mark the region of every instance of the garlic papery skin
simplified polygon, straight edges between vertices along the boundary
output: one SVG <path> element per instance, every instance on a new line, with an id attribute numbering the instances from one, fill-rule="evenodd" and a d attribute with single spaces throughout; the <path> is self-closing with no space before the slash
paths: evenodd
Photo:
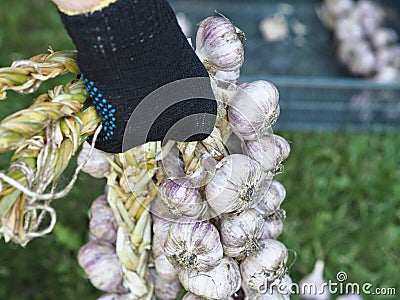
<path id="1" fill-rule="evenodd" d="M 112 210 L 107 201 L 106 195 L 102 195 L 95 200 L 92 204 L 89 213 L 89 219 L 90 217 L 89 226 L 90 234 L 97 239 L 106 241 L 110 243 L 115 244 L 116 240 L 118 226 Z"/>
<path id="2" fill-rule="evenodd" d="M 255 206 L 256 204 L 255 198 L 257 190 L 263 178 L 263 174 L 261 166 L 255 161 L 246 155 L 240 154 L 233 154 L 222 159 L 217 165 L 215 175 L 206 187 L 205 191 L 208 204 L 216 215 L 235 213 L 239 213 Z"/>
<path id="3" fill-rule="evenodd" d="M 166 208 L 169 213 L 173 216 L 177 218 L 184 216 L 184 217 L 188 217 L 197 218 L 201 214 L 204 209 L 204 205 L 203 200 L 200 194 L 198 189 L 193 187 L 192 183 L 188 179 L 182 178 L 178 178 L 176 179 L 167 179 L 162 182 L 159 187 L 159 196 Z"/>
<path id="4" fill-rule="evenodd" d="M 112 155 L 94 148 L 90 157 L 86 162 L 82 169 L 83 172 L 87 173 L 93 177 L 97 178 L 101 178 L 107 175 L 110 168 L 110 164 L 108 160 L 112 158 Z M 80 165 L 86 160 L 91 148 L 91 146 L 88 142 L 84 142 L 81 150 L 77 158 L 77 164 Z"/>
<path id="5" fill-rule="evenodd" d="M 237 262 L 233 259 L 228 257 L 224 257 L 219 264 L 209 271 L 204 272 L 191 269 L 187 269 L 180 271 L 179 278 L 184 288 L 188 291 L 205 299 L 226 299 L 231 296 L 240 289 L 241 279 L 239 268 Z"/>
<path id="6" fill-rule="evenodd" d="M 166 280 L 158 275 L 154 270 L 150 270 L 153 281 L 155 294 L 158 299 L 167 300 L 173 300 L 177 299 L 177 298 L 180 293 L 182 289 L 182 285 L 179 280 L 175 280 L 171 281 L 170 280 Z M 142 299 L 144 298 L 139 298 Z"/>
<path id="7" fill-rule="evenodd" d="M 117 293 L 124 293 L 128 290 L 122 285 L 123 279 L 123 274 L 121 264 L 117 256 L 115 247 L 111 244 L 107 242 L 98 240 L 93 240 L 84 245 L 78 252 L 78 263 L 84 270 L 92 284 L 98 289 L 106 292 Z"/>
<path id="8" fill-rule="evenodd" d="M 220 229 L 221 241 L 224 250 L 224 254 L 231 257 L 238 257 L 243 255 L 247 255 L 255 251 L 259 250 L 258 240 L 262 237 L 264 221 L 262 217 L 255 209 L 250 209 L 238 215 L 233 215 L 222 219 L 220 223 Z"/>
<path id="9" fill-rule="evenodd" d="M 161 254 L 154 258 L 155 269 L 156 269 L 158 275 L 164 279 L 167 280 L 171 281 L 179 279 L 178 278 L 178 276 L 179 270 L 172 265 L 168 260 L 165 255 L 163 251 Z"/>
<path id="10" fill-rule="evenodd" d="M 273 282 L 277 279 L 283 278 L 286 271 L 286 265 L 288 257 L 288 252 L 284 244 L 278 241 L 270 239 L 260 241 L 260 250 L 251 254 L 243 259 L 240 265 L 241 275 L 242 273 L 243 284 L 246 284 L 249 288 L 257 291 L 261 291 L 266 288 L 267 285 Z"/>
<path id="11" fill-rule="evenodd" d="M 261 164 L 262 167 L 267 171 L 275 171 L 282 162 L 287 159 L 291 151 L 289 143 L 283 138 L 277 135 L 273 134 L 265 134 L 267 135 L 260 136 L 254 140 L 248 140 L 244 142 L 243 147 L 243 151 L 252 158 Z"/>
<path id="12" fill-rule="evenodd" d="M 293 283 L 289 275 L 286 274 L 282 279 L 278 279 L 273 282 L 270 286 L 265 286 L 264 290 L 256 291 L 249 288 L 244 284 L 242 284 L 242 288 L 245 294 L 244 300 L 289 300 Z"/>
<path id="13" fill-rule="evenodd" d="M 190 293 L 191 292 L 187 292 L 182 299 L 183 300 L 203 300 L 206 298 Z M 232 297 L 228 297 L 226 298 L 222 299 L 224 300 L 234 300 L 234 298 Z"/>
<path id="14" fill-rule="evenodd" d="M 249 83 L 242 83 L 238 85 L 238 90 L 229 103 L 228 116 L 229 121 L 232 127 L 233 132 L 243 139 L 255 139 L 257 135 L 267 133 L 271 126 L 275 123 L 279 116 L 280 110 L 278 102 L 279 100 L 279 94 L 277 89 L 272 83 L 261 80 L 260 80 Z"/>
<path id="15" fill-rule="evenodd" d="M 96 299 L 99 300 L 130 300 L 135 299 L 133 295 L 131 294 L 106 294 Z"/>
<path id="16" fill-rule="evenodd" d="M 218 230 L 212 224 L 205 222 L 186 220 L 181 220 L 172 224 L 164 244 L 164 252 L 170 263 L 174 266 L 181 269 L 186 269 L 188 268 L 201 271 L 210 270 L 219 263 L 223 256 L 223 250 Z"/>
<path id="17" fill-rule="evenodd" d="M 200 22 L 196 37 L 196 53 L 206 68 L 211 74 L 215 74 L 218 70 L 225 71 L 234 71 L 240 69 L 244 61 L 244 50 L 242 40 L 245 38 L 243 32 L 232 24 L 228 19 L 220 16 L 211 16 Z"/>
<path id="18" fill-rule="evenodd" d="M 362 300 L 363 298 L 358 294 L 345 294 L 347 295 L 342 295 L 336 298 L 336 300 Z"/>
<path id="19" fill-rule="evenodd" d="M 270 220 L 281 219 L 285 219 L 285 214 L 280 207 L 286 196 L 286 191 L 284 187 L 279 181 L 267 179 L 263 180 L 257 193 L 257 203 L 255 209 L 266 219 Z"/>
<path id="20" fill-rule="evenodd" d="M 281 234 L 283 230 L 283 223 L 282 219 L 276 219 L 274 220 L 265 220 L 264 223 L 263 230 L 262 234 L 261 239 L 277 239 Z"/>
<path id="21" fill-rule="evenodd" d="M 299 284 L 300 288 L 300 291 L 302 299 L 311 300 L 326 300 L 330 298 L 330 292 L 329 294 L 328 284 L 324 278 L 323 279 L 324 263 L 322 260 L 318 260 L 315 264 L 312 272 L 304 277 L 304 278 L 300 280 Z"/>

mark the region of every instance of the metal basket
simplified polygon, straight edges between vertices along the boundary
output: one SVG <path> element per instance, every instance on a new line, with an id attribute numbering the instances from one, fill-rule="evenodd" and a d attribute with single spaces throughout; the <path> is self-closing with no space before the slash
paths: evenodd
<path id="1" fill-rule="evenodd" d="M 217 11 L 230 19 L 234 24 L 245 32 L 247 39 L 245 46 L 245 60 L 240 81 L 249 81 L 261 79 L 270 81 L 277 85 L 280 92 L 281 116 L 276 128 L 302 130 L 324 129 L 329 130 L 347 129 L 358 130 L 383 130 L 400 127 L 400 83 L 383 84 L 368 80 L 351 77 L 344 67 L 337 61 L 332 34 L 322 24 L 316 13 L 316 7 L 322 2 L 313 0 L 287 1 L 283 4 L 279 1 L 268 0 L 238 1 L 212 1 L 177 0 L 171 1 L 176 11 L 184 12 L 194 24 Z M 262 19 L 277 12 L 284 5 L 289 5 L 294 12 L 286 17 L 290 26 L 298 22 L 306 26 L 307 34 L 300 38 L 293 32 L 283 41 L 269 44 L 264 41 L 259 30 L 259 24 Z M 381 0 L 380 3 L 390 10 L 388 25 L 400 32 L 400 1 Z"/>

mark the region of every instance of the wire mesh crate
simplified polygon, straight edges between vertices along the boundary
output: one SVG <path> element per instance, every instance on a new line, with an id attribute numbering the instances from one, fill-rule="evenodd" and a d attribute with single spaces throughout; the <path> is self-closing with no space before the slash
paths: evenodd
<path id="1" fill-rule="evenodd" d="M 288 1 L 282 2 L 274 0 L 232 1 L 212 1 L 176 0 L 171 2 L 176 11 L 184 12 L 194 25 L 215 11 L 224 15 L 245 32 L 247 39 L 245 45 L 245 63 L 242 69 L 241 81 L 251 81 L 259 79 L 270 80 L 279 88 L 282 113 L 276 128 L 302 130 L 312 130 L 321 129 L 336 130 L 341 129 L 364 130 L 376 129 L 382 130 L 400 127 L 400 82 L 384 84 L 369 80 L 351 77 L 345 68 L 339 63 L 335 53 L 335 44 L 332 37 L 332 33 L 323 26 L 316 13 L 316 7 L 322 3 L 316 0 Z M 261 20 L 276 13 L 281 9 L 292 10 L 286 16 L 290 28 L 300 24 L 305 28 L 306 32 L 302 37 L 291 31 L 287 39 L 274 43 L 266 43 L 262 38 L 259 28 Z M 390 10 L 388 25 L 400 32 L 400 1 L 381 0 L 380 3 Z M 193 31 L 197 30 L 195 25 Z"/>

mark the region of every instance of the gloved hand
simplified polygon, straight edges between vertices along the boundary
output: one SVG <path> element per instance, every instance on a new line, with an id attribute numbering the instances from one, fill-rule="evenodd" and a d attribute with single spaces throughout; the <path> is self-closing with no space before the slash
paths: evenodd
<path id="1" fill-rule="evenodd" d="M 163 141 L 166 135 L 178 141 L 188 141 L 201 140 L 207 137 L 213 129 L 216 115 L 217 105 L 212 92 L 207 72 L 187 41 L 177 22 L 174 12 L 166 0 L 120 0 L 108 1 L 101 10 L 77 15 L 60 10 L 62 20 L 78 51 L 78 63 L 86 86 L 95 107 L 103 122 L 103 128 L 95 145 L 96 148 L 107 152 L 117 153 L 128 150 L 126 146 L 132 147 L 148 141 Z M 174 84 L 165 89 L 158 88 L 181 79 L 198 77 L 201 79 L 187 84 Z M 123 147 L 124 134 L 132 135 L 132 141 Z M 181 122 L 181 126 L 175 125 Z"/>

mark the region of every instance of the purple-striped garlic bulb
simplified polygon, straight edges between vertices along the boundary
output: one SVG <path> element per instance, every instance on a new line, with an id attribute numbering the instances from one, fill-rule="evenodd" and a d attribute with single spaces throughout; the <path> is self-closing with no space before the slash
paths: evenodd
<path id="1" fill-rule="evenodd" d="M 279 94 L 277 88 L 272 83 L 261 80 L 260 80 L 249 83 L 242 83 L 238 85 L 239 88 L 236 94 L 234 95 L 229 103 L 228 118 L 234 133 L 243 139 L 255 139 L 258 135 L 267 133 L 270 128 L 276 121 L 280 115 L 279 98 Z"/>
<path id="2" fill-rule="evenodd" d="M 180 271 L 179 278 L 184 288 L 190 292 L 206 299 L 225 299 L 231 296 L 240 289 L 241 283 L 241 277 L 238 263 L 233 259 L 225 256 L 214 268 L 208 271 L 200 271 L 192 269 L 187 269 Z"/>
<path id="3" fill-rule="evenodd" d="M 196 219 L 201 215 L 205 208 L 205 204 L 200 194 L 199 189 L 194 187 L 192 183 L 188 180 L 184 178 L 179 178 L 175 179 L 167 179 L 162 182 L 159 187 L 159 198 L 163 203 L 169 213 L 176 218 L 183 217 L 188 217 Z"/>
<path id="4" fill-rule="evenodd" d="M 270 220 L 266 219 L 264 222 L 262 235 L 261 238 L 262 239 L 277 239 L 278 236 L 280 236 L 283 230 L 283 223 L 282 219 L 276 219 Z"/>
<path id="5" fill-rule="evenodd" d="M 257 203 L 255 208 L 265 219 L 270 220 L 281 219 L 281 220 L 285 219 L 286 214 L 280 207 L 286 196 L 286 191 L 283 185 L 279 182 L 275 180 L 264 180 L 261 184 L 257 196 Z"/>
<path id="6" fill-rule="evenodd" d="M 243 32 L 232 24 L 227 18 L 219 16 L 212 16 L 205 19 L 199 23 L 199 27 L 196 38 L 196 53 L 208 71 L 212 74 L 214 74 L 218 71 L 236 71 L 242 66 L 244 59 L 244 50 L 242 42 L 244 38 Z"/>
<path id="7" fill-rule="evenodd" d="M 256 206 L 256 195 L 261 181 L 264 175 L 261 166 L 255 161 L 246 155 L 240 154 L 234 154 L 224 158 L 217 164 L 215 174 L 211 181 L 208 183 L 205 190 L 207 201 L 212 210 L 215 215 L 239 213 Z"/>
<path id="8" fill-rule="evenodd" d="M 270 239 L 260 241 L 260 250 L 252 253 L 244 258 L 240 265 L 241 274 L 244 284 L 251 289 L 258 291 L 262 290 L 265 285 L 273 282 L 277 279 L 283 278 L 286 272 L 286 265 L 288 257 L 288 252 L 284 244 L 278 241 Z"/>
<path id="9" fill-rule="evenodd" d="M 92 154 L 88 160 L 87 160 L 82 169 L 83 172 L 87 173 L 93 177 L 97 178 L 101 178 L 106 176 L 110 168 L 110 164 L 108 159 L 112 159 L 112 155 L 97 149 L 93 149 Z M 78 165 L 82 164 L 86 160 L 91 148 L 91 146 L 88 142 L 84 142 L 81 150 L 78 156 L 77 161 Z"/>
<path id="10" fill-rule="evenodd" d="M 98 240 L 92 240 L 86 244 L 79 250 L 78 257 L 78 263 L 84 270 L 92 284 L 98 289 L 106 292 L 115 293 L 126 293 L 127 289 L 123 285 L 123 275 L 121 263 L 117 257 L 115 246 L 107 242 Z"/>
<path id="11" fill-rule="evenodd" d="M 288 158 L 291 149 L 289 143 L 283 138 L 277 135 L 273 134 L 267 134 L 260 136 L 253 140 L 248 140 L 244 142 L 243 147 L 244 152 L 250 157 L 260 163 L 263 168 L 267 171 L 271 171 L 274 172 L 277 168 L 278 170 L 281 163 Z"/>
<path id="12" fill-rule="evenodd" d="M 223 250 L 219 233 L 215 226 L 206 222 L 187 220 L 184 219 L 172 224 L 164 244 L 164 252 L 170 263 L 174 266 L 180 269 L 189 269 L 201 271 L 206 271 L 211 269 L 219 263 L 223 256 Z"/>
<path id="13" fill-rule="evenodd" d="M 220 222 L 220 230 L 221 240 L 225 255 L 232 257 L 239 257 L 259 250 L 259 244 L 258 242 L 262 236 L 264 221 L 261 215 L 255 209 L 250 209 L 238 215 L 234 215 L 223 218 Z"/>
<path id="14" fill-rule="evenodd" d="M 177 298 L 180 293 L 182 289 L 182 285 L 178 279 L 174 280 L 167 280 L 163 278 L 153 270 L 150 270 L 151 274 L 154 284 L 154 289 L 156 297 L 160 299 L 167 300 L 173 300 L 177 299 Z M 136 299 L 138 298 L 133 298 Z"/>
<path id="15" fill-rule="evenodd" d="M 103 195 L 94 200 L 89 211 L 89 216 L 90 220 L 89 223 L 89 227 L 90 233 L 93 238 L 106 241 L 115 244 L 116 240 L 118 226 L 112 210 L 107 201 L 107 195 Z"/>

